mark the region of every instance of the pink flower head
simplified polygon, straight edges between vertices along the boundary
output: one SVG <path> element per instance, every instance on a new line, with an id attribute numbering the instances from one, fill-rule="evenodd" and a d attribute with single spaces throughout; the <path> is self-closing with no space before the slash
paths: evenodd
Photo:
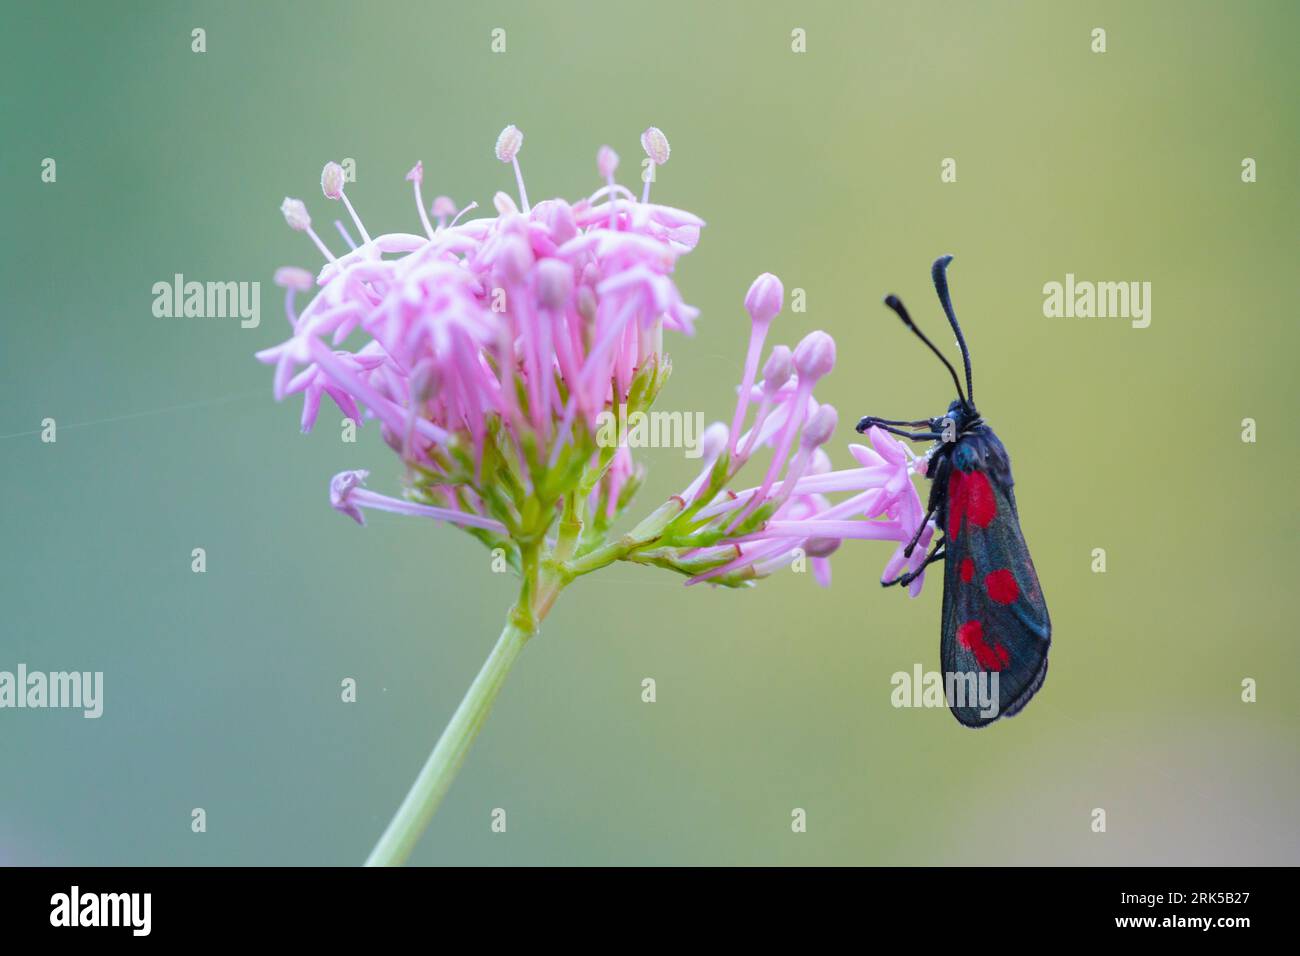
<path id="1" fill-rule="evenodd" d="M 325 395 L 349 418 L 377 418 L 385 442 L 399 453 L 419 501 L 457 513 L 478 515 L 501 526 L 520 517 L 501 488 L 551 489 L 575 468 L 591 463 L 601 478 L 593 492 L 614 503 L 637 470 L 627 453 L 602 466 L 595 438 L 599 414 L 629 401 L 651 402 L 664 378 L 663 332 L 691 333 L 697 311 L 684 303 L 673 278 L 676 260 L 696 244 L 702 220 L 681 210 L 640 202 L 612 178 L 618 162 L 611 149 L 602 151 L 598 169 L 608 181 L 591 196 L 572 202 L 554 198 L 530 207 L 519 166 L 523 135 L 516 127 L 505 127 L 494 154 L 515 171 L 519 200 L 498 193 L 495 216 L 469 218 L 443 195 L 427 210 L 421 195 L 426 170 L 417 162 L 407 175 L 416 199 L 417 229 L 370 235 L 347 195 L 343 166 L 329 162 L 320 175 L 324 197 L 343 203 L 361 240 L 337 257 L 313 231 L 305 202 L 286 198 L 282 210 L 290 227 L 307 233 L 327 261 L 310 285 L 305 270 L 281 270 L 292 337 L 258 353 L 259 360 L 275 365 L 275 395 L 304 394 L 303 430 L 311 430 Z M 665 161 L 668 141 L 647 131 L 644 141 Z M 293 296 L 315 286 L 320 290 L 298 314 Z"/>

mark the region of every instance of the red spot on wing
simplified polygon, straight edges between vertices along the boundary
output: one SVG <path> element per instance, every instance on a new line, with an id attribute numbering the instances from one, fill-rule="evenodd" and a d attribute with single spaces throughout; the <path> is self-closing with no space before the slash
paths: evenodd
<path id="1" fill-rule="evenodd" d="M 957 639 L 960 645 L 973 653 L 980 667 L 986 670 L 999 671 L 1009 663 L 1009 654 L 1003 645 L 995 640 L 991 646 L 985 638 L 982 622 L 971 620 L 960 625 L 957 632 Z"/>
<path id="2" fill-rule="evenodd" d="M 955 541 L 965 518 L 977 528 L 986 528 L 997 514 L 996 500 L 986 475 L 980 471 L 964 472 L 954 469 L 950 474 L 947 492 L 948 499 L 947 536 Z"/>
<path id="3" fill-rule="evenodd" d="M 960 578 L 965 583 L 969 583 L 973 580 L 974 572 L 974 565 L 973 560 L 969 558 L 964 558 L 960 565 Z"/>
<path id="4" fill-rule="evenodd" d="M 996 570 L 986 575 L 984 580 L 985 588 L 991 600 L 999 604 L 1005 605 L 1010 604 L 1018 599 L 1020 591 L 1014 576 L 1010 570 L 1004 568 Z"/>
<path id="5" fill-rule="evenodd" d="M 974 471 L 962 482 L 967 500 L 966 507 L 967 515 L 971 523 L 980 528 L 987 527 L 997 513 L 996 501 L 990 484 L 985 474 L 979 471 Z"/>

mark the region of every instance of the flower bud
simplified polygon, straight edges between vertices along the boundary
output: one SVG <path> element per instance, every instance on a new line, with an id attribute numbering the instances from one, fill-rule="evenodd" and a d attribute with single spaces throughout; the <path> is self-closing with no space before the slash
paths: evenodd
<path id="1" fill-rule="evenodd" d="M 763 368 L 763 377 L 762 388 L 769 397 L 775 395 L 788 381 L 793 373 L 793 358 L 790 349 L 784 345 L 777 345 L 772 350 Z"/>
<path id="2" fill-rule="evenodd" d="M 606 145 L 601 147 L 598 152 L 597 161 L 598 172 L 601 178 L 608 180 L 613 176 L 619 165 L 619 158 L 617 153 L 610 147 Z"/>
<path id="3" fill-rule="evenodd" d="M 837 424 L 838 417 L 834 406 L 828 405 L 821 405 L 804 426 L 800 438 L 801 445 L 810 448 L 815 448 L 824 444 L 832 435 Z"/>
<path id="4" fill-rule="evenodd" d="M 502 276 L 510 283 L 522 282 L 533 262 L 532 252 L 525 240 L 518 236 L 510 236 L 503 239 L 496 261 L 496 265 Z"/>
<path id="5" fill-rule="evenodd" d="M 843 539 L 833 538 L 808 538 L 803 545 L 805 556 L 813 558 L 822 558 L 830 556 L 840 547 Z"/>
<path id="6" fill-rule="evenodd" d="M 726 446 L 729 434 L 729 428 L 722 422 L 714 422 L 706 428 L 700 439 L 700 455 L 706 462 L 715 459 Z"/>
<path id="7" fill-rule="evenodd" d="M 836 355 L 834 339 L 823 331 L 818 330 L 810 333 L 796 346 L 793 357 L 795 367 L 802 381 L 816 381 L 829 372 L 834 366 Z"/>
<path id="8" fill-rule="evenodd" d="M 744 304 L 754 323 L 768 323 L 783 309 L 784 297 L 784 288 L 779 278 L 770 273 L 763 273 L 754 280 L 745 297 Z"/>
<path id="9" fill-rule="evenodd" d="M 518 214 L 519 211 L 514 199 L 502 191 L 498 191 L 493 198 L 493 203 L 499 215 L 504 216 L 514 214 Z"/>
<path id="10" fill-rule="evenodd" d="M 543 211 L 542 220 L 545 224 L 553 242 L 558 246 L 563 244 L 578 235 L 578 230 L 572 209 L 565 200 L 557 199 L 540 203 L 534 209 L 535 214 L 542 205 L 546 207 Z"/>

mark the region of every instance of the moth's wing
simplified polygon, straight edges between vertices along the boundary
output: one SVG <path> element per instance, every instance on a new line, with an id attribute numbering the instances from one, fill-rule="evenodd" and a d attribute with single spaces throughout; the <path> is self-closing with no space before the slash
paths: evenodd
<path id="1" fill-rule="evenodd" d="M 1050 619 L 1035 569 L 1022 534 L 1010 479 L 975 468 L 967 472 L 951 471 L 946 516 L 945 571 L 940 655 L 946 685 L 965 691 L 962 697 L 950 692 L 949 706 L 957 720 L 975 728 L 1020 711 L 1042 685 L 1046 674 L 1051 631 Z M 997 711 L 980 703 L 979 689 L 983 681 L 985 702 L 992 703 L 992 675 L 997 674 Z"/>

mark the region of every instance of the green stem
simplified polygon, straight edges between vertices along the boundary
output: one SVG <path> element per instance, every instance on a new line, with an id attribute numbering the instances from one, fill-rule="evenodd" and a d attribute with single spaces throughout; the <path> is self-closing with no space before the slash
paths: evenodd
<path id="1" fill-rule="evenodd" d="M 429 822 L 460 768 L 472 743 L 483 724 L 513 664 L 532 632 L 520 626 L 516 613 L 512 613 L 495 646 L 468 690 L 402 803 L 366 861 L 366 866 L 396 866 L 404 863 Z"/>
<path id="2" fill-rule="evenodd" d="M 622 560 L 633 550 L 646 545 L 658 539 L 665 529 L 682 510 L 684 506 L 680 498 L 672 497 L 630 531 L 619 539 L 595 549 L 579 558 L 563 565 L 565 577 L 569 580 L 602 568 L 618 560 Z"/>

